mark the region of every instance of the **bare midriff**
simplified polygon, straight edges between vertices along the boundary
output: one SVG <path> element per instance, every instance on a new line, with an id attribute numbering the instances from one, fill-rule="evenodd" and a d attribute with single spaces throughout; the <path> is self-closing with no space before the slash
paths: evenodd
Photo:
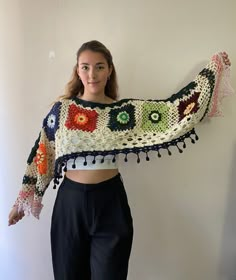
<path id="1" fill-rule="evenodd" d="M 97 170 L 68 170 L 65 175 L 66 175 L 66 177 L 74 181 L 86 184 L 92 184 L 99 183 L 103 181 L 107 180 L 113 177 L 119 173 L 119 170 L 117 169 L 99 169 Z"/>

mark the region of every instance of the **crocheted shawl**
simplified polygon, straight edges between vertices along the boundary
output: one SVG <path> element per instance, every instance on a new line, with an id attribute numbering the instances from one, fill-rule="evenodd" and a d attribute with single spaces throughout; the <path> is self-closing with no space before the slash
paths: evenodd
<path id="1" fill-rule="evenodd" d="M 87 163 L 86 156 L 93 156 L 96 163 L 96 156 L 114 155 L 114 162 L 117 154 L 124 154 L 124 161 L 128 161 L 128 154 L 132 153 L 137 156 L 137 162 L 140 163 L 140 153 L 144 153 L 147 161 L 149 158 L 148 153 L 155 150 L 160 158 L 162 150 L 166 150 L 171 156 L 171 147 L 176 147 L 181 154 L 186 146 L 186 138 L 190 139 L 193 144 L 198 138 L 193 128 L 207 116 L 209 117 L 221 115 L 219 106 L 223 97 L 233 91 L 229 84 L 229 67 L 224 64 L 220 54 L 215 54 L 205 68 L 197 75 L 195 79 L 182 89 L 168 98 L 163 100 L 124 99 L 110 104 L 102 104 L 76 98 L 65 99 L 55 103 L 43 121 L 43 125 L 38 138 L 29 156 L 21 190 L 14 205 L 18 206 L 19 210 L 23 209 L 27 213 L 31 213 L 38 218 L 42 207 L 42 198 L 53 177 L 54 179 L 54 189 L 62 176 L 62 172 L 67 170 L 66 165 L 68 160 L 83 156 L 85 166 Z"/>

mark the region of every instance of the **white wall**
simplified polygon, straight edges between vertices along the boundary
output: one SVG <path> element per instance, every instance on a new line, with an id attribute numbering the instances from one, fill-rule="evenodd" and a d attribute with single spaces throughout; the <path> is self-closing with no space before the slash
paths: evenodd
<path id="1" fill-rule="evenodd" d="M 75 53 L 83 42 L 93 39 L 100 40 L 111 50 L 118 73 L 121 98 L 129 97 L 148 98 L 166 98 L 187 84 L 205 65 L 212 54 L 220 50 L 225 50 L 229 53 L 232 63 L 232 84 L 236 89 L 235 74 L 236 57 L 235 52 L 236 1 L 232 0 L 167 1 L 153 0 L 139 1 L 135 0 L 105 1 L 53 0 L 47 1 L 17 0 L 0 1 L 0 98 L 1 149 L 0 164 L 0 279 L 23 280 L 53 280 L 51 260 L 49 234 L 51 213 L 56 192 L 50 188 L 44 196 L 44 206 L 40 221 L 28 216 L 14 227 L 7 227 L 8 214 L 19 190 L 26 165 L 26 160 L 40 129 L 42 120 L 49 108 L 49 104 L 62 93 L 65 83 L 69 80 L 75 60 Z M 235 95 L 224 101 L 224 116 L 198 126 L 200 141 L 195 145 L 189 144 L 184 154 L 180 155 L 177 150 L 172 157 L 165 156 L 159 160 L 153 153 L 150 162 L 143 160 L 139 166 L 132 157 L 128 164 L 122 163 L 120 170 L 124 179 L 134 220 L 135 232 L 133 249 L 130 261 L 129 280 L 236 280 L 236 274 L 236 192 L 235 187 L 236 169 Z M 55 59 L 49 59 L 49 51 L 55 51 Z"/>

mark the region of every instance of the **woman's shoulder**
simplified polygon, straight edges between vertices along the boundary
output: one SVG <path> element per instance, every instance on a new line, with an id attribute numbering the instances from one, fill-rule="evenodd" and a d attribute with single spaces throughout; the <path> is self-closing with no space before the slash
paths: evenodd
<path id="1" fill-rule="evenodd" d="M 110 104 L 117 102 L 118 100 L 113 99 L 109 97 L 107 97 L 107 103 Z"/>
<path id="2" fill-rule="evenodd" d="M 55 112 L 59 113 L 59 111 L 60 111 L 62 107 L 67 106 L 68 102 L 69 104 L 69 99 L 61 98 L 57 98 L 55 101 L 50 104 L 49 114 L 53 112 Z"/>
<path id="3" fill-rule="evenodd" d="M 57 99 L 54 104 L 60 104 L 61 106 L 66 105 L 70 102 L 72 98 L 69 98 L 61 97 Z"/>

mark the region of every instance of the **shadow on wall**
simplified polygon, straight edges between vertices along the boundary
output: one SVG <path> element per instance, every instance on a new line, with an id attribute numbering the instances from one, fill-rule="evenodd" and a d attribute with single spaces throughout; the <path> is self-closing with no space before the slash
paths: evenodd
<path id="1" fill-rule="evenodd" d="M 228 195 L 226 203 L 225 219 L 222 237 L 222 243 L 220 255 L 220 279 L 225 280 L 236 280 L 236 145 L 235 145 L 233 161 L 231 167 L 231 177 Z"/>

